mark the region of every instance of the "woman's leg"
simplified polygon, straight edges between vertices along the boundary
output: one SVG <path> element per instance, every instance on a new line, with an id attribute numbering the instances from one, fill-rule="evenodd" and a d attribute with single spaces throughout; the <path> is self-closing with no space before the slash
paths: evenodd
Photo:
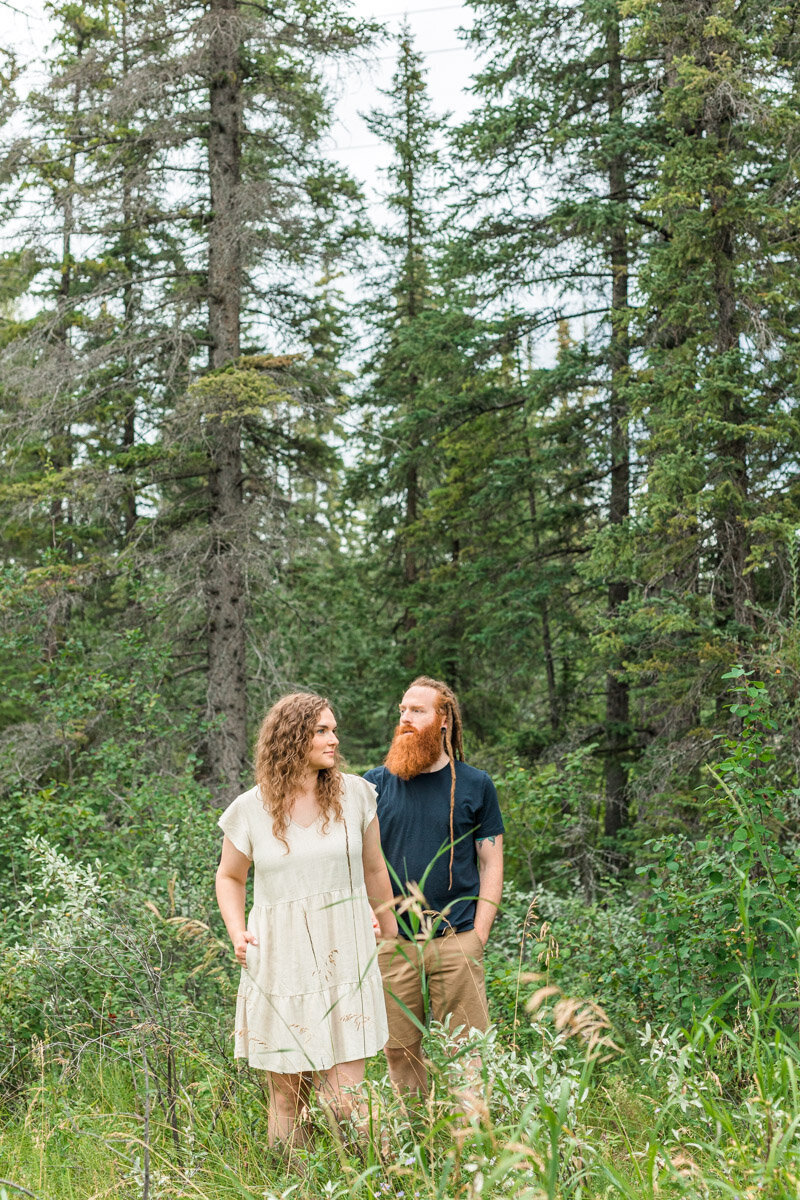
<path id="1" fill-rule="evenodd" d="M 309 1078 L 302 1074 L 283 1074 L 267 1072 L 269 1096 L 268 1129 L 268 1145 L 273 1146 L 282 1142 L 291 1145 L 302 1144 L 302 1132 L 300 1128 L 303 1112 L 307 1104 L 311 1086 Z"/>
<path id="2" fill-rule="evenodd" d="M 337 1064 L 325 1071 L 320 1072 L 318 1078 L 318 1092 L 321 1104 L 337 1123 L 346 1122 L 355 1112 L 357 1120 L 364 1117 L 364 1108 L 361 1086 L 364 1080 L 365 1060 L 361 1059 Z"/>

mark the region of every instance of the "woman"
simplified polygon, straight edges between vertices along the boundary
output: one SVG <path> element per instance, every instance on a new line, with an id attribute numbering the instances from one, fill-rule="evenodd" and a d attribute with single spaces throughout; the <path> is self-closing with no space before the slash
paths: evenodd
<path id="1" fill-rule="evenodd" d="M 268 1143 L 295 1142 L 312 1079 L 337 1120 L 350 1116 L 353 1090 L 363 1081 L 365 1058 L 381 1050 L 388 1035 L 369 904 L 376 910 L 383 938 L 397 936 L 388 871 L 381 853 L 374 787 L 359 777 L 340 772 L 335 718 L 326 699 L 310 693 L 284 695 L 267 714 L 260 731 L 255 756 L 256 786 L 235 799 L 218 821 L 225 835 L 216 881 L 217 901 L 242 971 L 237 1003 L 235 1055 L 268 1072 L 270 1100 Z M 254 863 L 254 905 L 245 925 L 245 886 L 250 864 Z"/>

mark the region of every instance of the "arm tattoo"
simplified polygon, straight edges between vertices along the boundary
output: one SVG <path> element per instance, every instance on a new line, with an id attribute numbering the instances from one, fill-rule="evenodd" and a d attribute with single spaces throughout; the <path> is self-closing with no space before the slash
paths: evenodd
<path id="1" fill-rule="evenodd" d="M 484 842 L 489 841 L 493 846 L 496 842 L 496 836 L 489 836 L 485 837 L 476 839 L 476 845 L 481 846 Z"/>

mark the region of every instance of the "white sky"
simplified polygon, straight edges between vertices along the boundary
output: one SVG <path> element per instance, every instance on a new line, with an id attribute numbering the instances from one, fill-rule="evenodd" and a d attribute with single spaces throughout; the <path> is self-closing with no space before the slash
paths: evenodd
<path id="1" fill-rule="evenodd" d="M 437 116 L 451 111 L 457 119 L 465 117 L 471 105 L 467 90 L 475 63 L 472 53 L 458 36 L 458 27 L 470 25 L 471 12 L 465 5 L 454 0 L 411 0 L 405 8 L 395 0 L 354 0 L 354 11 L 360 16 L 377 20 L 386 28 L 388 36 L 382 45 L 377 47 L 374 59 L 366 68 L 346 82 L 337 109 L 338 120 L 335 132 L 336 156 L 369 190 L 380 189 L 378 168 L 388 162 L 389 152 L 375 141 L 359 115 L 383 104 L 379 89 L 388 89 L 396 66 L 397 52 L 396 36 L 406 20 L 411 30 L 416 50 L 424 56 L 429 94 Z"/>
<path id="2" fill-rule="evenodd" d="M 391 151 L 372 136 L 361 115 L 386 103 L 378 90 L 389 88 L 397 59 L 397 37 L 405 21 L 410 28 L 416 49 L 423 57 L 429 94 L 435 115 L 453 114 L 455 120 L 465 119 L 474 102 L 467 90 L 476 65 L 471 48 L 459 37 L 458 29 L 472 25 L 472 11 L 459 0 L 409 0 L 405 7 L 402 0 L 351 0 L 351 12 L 357 17 L 378 22 L 387 31 L 366 59 L 354 65 L 339 67 L 332 83 L 336 101 L 336 120 L 323 150 L 351 173 L 362 186 L 372 218 L 380 224 L 383 216 L 381 198 L 388 186 L 380 171 L 389 163 Z M 50 35 L 50 24 L 44 9 L 44 0 L 0 0 L 0 14 L 4 27 L 3 43 L 15 45 L 22 63 L 41 63 Z M 339 283 L 346 295 L 357 293 L 358 282 L 347 273 Z M 39 83 L 35 64 L 29 78 Z"/>
<path id="3" fill-rule="evenodd" d="M 382 189 L 378 168 L 388 162 L 389 153 L 371 135 L 360 115 L 382 104 L 378 89 L 389 87 L 396 62 L 397 46 L 391 35 L 396 35 L 406 17 L 417 49 L 423 55 L 428 69 L 427 83 L 436 114 L 452 111 L 456 117 L 465 117 L 470 107 L 470 98 L 466 93 L 474 63 L 471 51 L 461 43 L 457 33 L 459 27 L 471 24 L 470 10 L 457 0 L 411 0 L 406 8 L 397 0 L 353 0 L 352 11 L 359 17 L 376 20 L 386 27 L 388 36 L 375 50 L 371 58 L 354 69 L 342 70 L 337 82 L 337 121 L 327 150 L 365 186 L 369 199 L 373 201 Z M 3 43 L 15 45 L 22 61 L 39 60 L 49 39 L 49 23 L 44 10 L 44 0 L 0 0 L 0 14 L 4 25 Z"/>

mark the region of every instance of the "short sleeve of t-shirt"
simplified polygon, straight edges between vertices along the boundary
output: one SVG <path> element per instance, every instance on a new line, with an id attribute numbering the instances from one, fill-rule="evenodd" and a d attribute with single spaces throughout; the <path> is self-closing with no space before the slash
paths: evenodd
<path id="1" fill-rule="evenodd" d="M 249 859 L 253 859 L 253 850 L 248 821 L 244 805 L 244 795 L 236 798 L 221 815 L 217 823 L 234 846 Z"/>
<path id="2" fill-rule="evenodd" d="M 497 792 L 494 784 L 488 774 L 484 774 L 483 804 L 480 823 L 475 832 L 475 839 L 479 840 L 504 834 L 504 826 L 500 810 Z"/>

